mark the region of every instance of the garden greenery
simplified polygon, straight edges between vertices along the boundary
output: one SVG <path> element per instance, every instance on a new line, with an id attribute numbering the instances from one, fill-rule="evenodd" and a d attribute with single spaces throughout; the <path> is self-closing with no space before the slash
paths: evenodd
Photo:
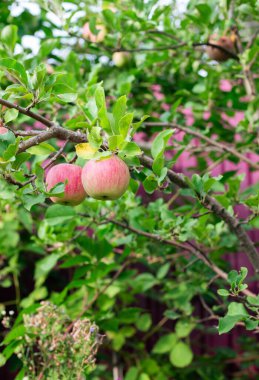
<path id="1" fill-rule="evenodd" d="M 259 329 L 259 297 L 256 292 L 259 268 L 259 255 L 252 231 L 259 227 L 258 144 L 258 106 L 257 89 L 258 50 L 256 1 L 228 0 L 188 1 L 186 7 L 179 1 L 136 0 L 108 1 L 6 1 L 0 3 L 0 276 L 3 337 L 0 364 L 17 379 L 167 380 L 172 379 L 214 379 L 247 378 L 256 371 L 258 345 L 253 336 Z M 50 196 L 62 200 L 67 182 L 59 183 L 48 191 L 45 182 L 46 173 L 53 165 L 65 162 L 83 167 L 88 160 L 104 161 L 115 154 L 129 166 L 131 176 L 128 190 L 118 200 L 98 200 L 88 197 L 77 206 L 51 202 Z M 239 343 L 243 349 L 210 344 L 213 337 L 233 332 L 243 336 Z M 222 35 L 231 40 L 231 50 L 218 41 Z M 214 61 L 210 48 L 220 52 Z"/>

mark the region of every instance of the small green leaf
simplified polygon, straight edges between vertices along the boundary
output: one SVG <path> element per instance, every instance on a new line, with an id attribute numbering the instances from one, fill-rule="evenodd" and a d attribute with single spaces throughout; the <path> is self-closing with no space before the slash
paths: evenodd
<path id="1" fill-rule="evenodd" d="M 57 151 L 56 150 L 52 145 L 51 145 L 45 142 L 44 142 L 37 145 L 30 147 L 32 148 L 27 149 L 27 152 L 33 155 L 42 156 L 47 156 L 52 153 Z"/>
<path id="2" fill-rule="evenodd" d="M 259 324 L 258 320 L 254 320 L 254 319 L 249 318 L 244 321 L 245 323 L 246 329 L 250 331 L 255 329 L 257 328 Z"/>
<path id="3" fill-rule="evenodd" d="M 149 314 L 143 314 L 137 319 L 136 326 L 138 329 L 138 330 L 146 332 L 147 331 L 148 331 L 152 323 L 152 322 L 151 318 Z"/>
<path id="4" fill-rule="evenodd" d="M 142 152 L 138 145 L 134 142 L 128 142 L 127 144 L 123 146 L 122 150 L 120 151 L 122 155 L 129 157 L 134 157 L 142 154 Z"/>
<path id="5" fill-rule="evenodd" d="M 105 100 L 105 96 L 104 89 L 100 86 L 98 86 L 95 92 L 95 98 L 96 104 L 98 109 L 100 109 L 105 106 L 106 108 Z"/>
<path id="6" fill-rule="evenodd" d="M 127 372 L 125 378 L 125 380 L 137 380 L 139 372 L 138 368 L 136 367 L 131 367 Z"/>
<path id="7" fill-rule="evenodd" d="M 153 353 L 158 354 L 163 354 L 171 351 L 178 341 L 176 334 L 172 333 L 165 335 L 160 338 L 155 345 L 152 351 Z"/>
<path id="8" fill-rule="evenodd" d="M 18 117 L 19 113 L 19 111 L 15 109 L 9 109 L 5 112 L 4 117 L 4 119 L 6 123 L 10 123 L 9 122 L 14 120 Z"/>
<path id="9" fill-rule="evenodd" d="M 108 145 L 110 150 L 113 151 L 114 151 L 120 148 L 124 142 L 125 141 L 123 137 L 120 135 L 113 135 L 108 138 Z"/>
<path id="10" fill-rule="evenodd" d="M 152 144 L 151 151 L 152 156 L 155 160 L 157 156 L 164 152 L 164 151 L 166 147 L 167 143 L 171 137 L 174 132 L 174 130 L 167 130 L 163 131 L 157 135 Z"/>
<path id="11" fill-rule="evenodd" d="M 25 327 L 21 325 L 18 326 L 13 328 L 6 336 L 3 342 L 4 345 L 6 345 L 10 343 L 11 341 L 15 340 L 20 337 L 24 336 L 25 332 Z"/>
<path id="12" fill-rule="evenodd" d="M 45 215 L 45 219 L 49 225 L 53 226 L 55 225 L 62 224 L 74 218 L 76 214 L 76 213 L 73 207 L 66 206 L 66 207 L 57 204 L 49 207 Z"/>
<path id="13" fill-rule="evenodd" d="M 75 93 L 63 93 L 65 94 L 60 94 L 56 95 L 59 99 L 66 103 L 74 103 L 76 100 L 78 95 Z"/>
<path id="14" fill-rule="evenodd" d="M 125 139 L 127 136 L 133 119 L 133 113 L 127 113 L 120 119 L 119 124 L 119 132 Z"/>
<path id="15" fill-rule="evenodd" d="M 113 115 L 115 123 L 114 128 L 114 133 L 117 134 L 119 133 L 119 122 L 120 120 L 124 115 L 126 111 L 126 109 L 127 97 L 124 95 L 119 98 L 118 98 L 113 107 Z"/>
<path id="16" fill-rule="evenodd" d="M 176 334 L 178 338 L 181 338 L 186 337 L 190 334 L 194 327 L 194 324 L 191 322 L 187 320 L 180 320 L 176 323 L 175 330 Z"/>
<path id="17" fill-rule="evenodd" d="M 162 279 L 165 277 L 170 269 L 171 264 L 169 263 L 167 263 L 165 264 L 159 268 L 158 272 L 157 273 L 157 278 L 161 280 Z"/>
<path id="18" fill-rule="evenodd" d="M 238 322 L 241 320 L 242 316 L 236 315 L 227 315 L 224 317 L 219 319 L 219 324 L 218 328 L 219 332 L 220 335 L 228 332 L 233 329 L 237 322 Z"/>
<path id="19" fill-rule="evenodd" d="M 24 205 L 25 209 L 26 208 L 29 212 L 33 206 L 37 204 L 42 203 L 45 201 L 45 196 L 44 194 L 28 193 L 24 192 L 22 196 L 22 201 Z"/>
<path id="20" fill-rule="evenodd" d="M 157 181 L 153 175 L 147 176 L 143 183 L 144 188 L 147 193 L 151 194 L 157 189 L 158 185 Z"/>
<path id="21" fill-rule="evenodd" d="M 15 46 L 18 38 L 18 27 L 15 25 L 7 25 L 2 29 L 1 36 L 1 41 L 13 52 Z"/>
<path id="22" fill-rule="evenodd" d="M 28 83 L 28 77 L 24 67 L 21 63 L 13 59 L 9 58 L 3 58 L 5 59 L 0 59 L 0 68 L 2 68 L 9 72 L 10 76 L 11 75 L 26 87 L 27 87 Z"/>
<path id="23" fill-rule="evenodd" d="M 6 357 L 5 359 L 4 355 L 0 354 L 0 367 L 4 366 L 6 362 Z"/>
<path id="24" fill-rule="evenodd" d="M 34 277 L 36 282 L 36 287 L 38 287 L 42 285 L 49 272 L 54 268 L 61 255 L 59 254 L 52 254 L 48 256 L 47 256 L 42 259 L 38 261 L 37 260 Z"/>
<path id="25" fill-rule="evenodd" d="M 89 142 L 92 146 L 94 148 L 99 148 L 101 145 L 102 144 L 101 129 L 100 127 L 93 127 L 89 133 L 88 131 L 88 138 Z"/>
<path id="26" fill-rule="evenodd" d="M 191 363 L 193 359 L 193 354 L 190 348 L 187 344 L 182 342 L 178 342 L 172 350 L 170 354 L 170 361 L 172 365 L 178 368 L 182 368 L 186 367 L 191 364 Z"/>
<path id="27" fill-rule="evenodd" d="M 251 296 L 247 296 L 247 301 L 252 305 L 259 306 L 259 295 L 255 297 Z"/>
<path id="28" fill-rule="evenodd" d="M 217 293 L 221 296 L 225 297 L 229 296 L 230 292 L 225 289 L 218 289 Z"/>

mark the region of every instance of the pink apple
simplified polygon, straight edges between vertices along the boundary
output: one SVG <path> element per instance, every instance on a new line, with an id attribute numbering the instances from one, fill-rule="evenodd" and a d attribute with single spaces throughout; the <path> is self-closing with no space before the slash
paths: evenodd
<path id="1" fill-rule="evenodd" d="M 8 129 L 4 127 L 0 127 L 0 134 L 4 134 L 8 132 Z"/>
<path id="2" fill-rule="evenodd" d="M 94 27 L 99 31 L 97 35 L 96 35 L 91 32 L 89 22 L 87 23 L 85 23 L 83 27 L 83 37 L 91 42 L 96 43 L 104 42 L 103 41 L 107 33 L 107 31 L 104 25 L 100 24 L 98 24 Z"/>
<path id="3" fill-rule="evenodd" d="M 113 156 L 108 158 L 100 160 L 95 160 L 93 159 L 87 162 L 82 171 L 82 182 L 85 190 L 88 195 L 96 199 L 105 200 L 114 200 L 120 198 L 124 194 L 128 187 L 130 179 L 130 175 L 128 167 L 118 156 Z"/>
<path id="4" fill-rule="evenodd" d="M 80 203 L 85 199 L 86 195 L 81 180 L 82 169 L 80 166 L 72 164 L 59 164 L 54 166 L 49 170 L 47 174 L 46 179 L 47 190 L 50 191 L 56 184 L 61 182 L 63 183 L 67 182 L 65 186 L 64 193 L 63 197 L 51 197 L 52 202 L 57 203 L 67 203 L 72 205 L 76 205 Z"/>

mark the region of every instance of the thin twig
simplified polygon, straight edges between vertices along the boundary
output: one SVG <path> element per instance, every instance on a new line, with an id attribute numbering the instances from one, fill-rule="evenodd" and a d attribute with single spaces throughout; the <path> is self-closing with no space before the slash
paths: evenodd
<path id="1" fill-rule="evenodd" d="M 222 143 L 220 143 L 206 136 L 200 132 L 196 130 L 191 129 L 184 126 L 179 125 L 179 124 L 163 122 L 149 122 L 144 124 L 147 126 L 158 126 L 168 128 L 175 128 L 180 130 L 186 133 L 187 135 L 190 134 L 200 139 L 205 141 L 209 144 L 218 148 L 220 151 L 229 153 L 235 156 L 241 160 L 247 163 L 253 168 L 257 170 L 259 170 L 259 164 L 250 160 L 249 158 L 242 154 L 232 147 L 230 147 Z"/>

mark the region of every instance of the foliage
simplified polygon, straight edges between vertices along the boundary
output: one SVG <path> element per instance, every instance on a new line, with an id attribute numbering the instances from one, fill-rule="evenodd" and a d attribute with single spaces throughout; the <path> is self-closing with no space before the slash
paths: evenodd
<path id="1" fill-rule="evenodd" d="M 102 341 L 102 337 L 98 333 L 98 328 L 87 319 L 79 319 L 72 322 L 70 318 L 61 309 L 50 303 L 44 301 L 34 314 L 30 315 L 26 314 L 23 315 L 24 326 L 20 326 L 14 327 L 10 333 L 5 337 L 4 344 L 15 343 L 15 351 L 22 362 L 24 366 L 18 376 L 20 378 L 25 375 L 29 375 L 30 379 L 46 378 L 59 379 L 77 379 L 81 377 L 82 373 L 88 373 L 94 366 L 96 353 Z M 5 317 L 4 325 L 10 325 L 10 318 Z"/>
<path id="2" fill-rule="evenodd" d="M 189 1 L 185 10 L 179 12 L 179 2 L 171 1 L 164 5 L 154 0 L 143 1 L 83 2 L 76 0 L 64 2 L 54 0 L 15 4 L 8 0 L 0 4 L 0 125 L 8 129 L 7 133 L 0 134 L 0 250 L 1 254 L 0 285 L 6 294 L 0 302 L 4 313 L 15 313 L 15 323 L 4 339 L 0 362 L 19 379 L 23 377 L 38 350 L 38 340 L 44 337 L 43 331 L 28 331 L 28 323 L 39 314 L 39 301 L 48 300 L 61 320 L 48 320 L 48 327 L 65 326 L 60 309 L 75 324 L 87 324 L 87 332 L 95 322 L 106 338 L 99 351 L 96 367 L 90 375 L 92 380 L 111 379 L 113 375 L 127 380 L 206 379 L 230 379 L 236 375 L 229 368 L 232 362 L 242 379 L 254 370 L 256 345 L 249 336 L 242 343 L 247 355 L 234 350 L 207 348 L 204 355 L 202 343 L 214 335 L 227 333 L 237 325 L 245 335 L 247 330 L 258 331 L 258 295 L 253 292 L 253 281 L 258 280 L 259 262 L 258 253 L 249 233 L 258 226 L 258 184 L 249 185 L 247 179 L 255 177 L 258 169 L 258 111 L 257 84 L 254 74 L 258 68 L 258 42 L 254 28 L 257 22 L 255 1 Z M 113 154 L 119 155 L 130 167 L 131 179 L 128 191 L 117 201 L 98 201 L 89 197 L 81 204 L 75 207 L 50 203 L 49 196 L 63 197 L 64 184 L 58 184 L 49 193 L 44 185 L 45 173 L 56 162 L 74 162 L 82 167 L 90 158 L 105 159 Z M 87 376 L 90 366 L 80 368 L 83 352 L 88 358 L 89 342 L 84 339 L 71 359 L 69 342 L 65 339 L 55 352 L 64 372 L 71 369 L 62 364 L 70 357 L 71 366 L 79 372 L 72 375 L 65 372 L 61 376 Z M 206 53 L 209 37 L 213 33 L 230 35 L 237 49 L 225 62 L 210 61 Z M 40 350 L 45 364 L 50 363 L 48 370 L 57 372 L 51 353 Z M 233 257 L 240 251 L 247 267 L 233 267 Z M 95 39 L 100 24 L 105 26 L 106 35 L 102 41 Z M 113 60 L 115 53 L 128 53 L 121 66 Z M 83 36 L 83 26 L 88 21 L 90 30 L 87 40 Z M 41 368 L 37 367 L 31 376 L 39 376 Z M 226 171 L 216 170 L 225 164 Z M 43 342 L 49 345 L 50 334 Z"/>

